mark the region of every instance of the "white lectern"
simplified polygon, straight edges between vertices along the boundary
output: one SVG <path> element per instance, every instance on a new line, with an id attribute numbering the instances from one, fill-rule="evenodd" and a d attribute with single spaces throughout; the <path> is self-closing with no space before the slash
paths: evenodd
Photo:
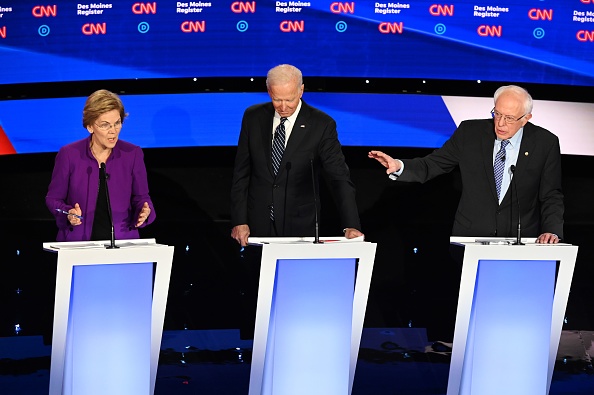
<path id="1" fill-rule="evenodd" d="M 44 249 L 58 254 L 49 395 L 107 394 L 114 395 L 152 395 L 154 391 L 174 247 L 157 244 L 154 239 L 116 240 L 117 249 L 105 249 L 110 241 L 60 243 L 52 242 L 43 244 Z"/>
<path id="2" fill-rule="evenodd" d="M 313 244 L 313 238 L 250 238 L 250 243 L 262 247 L 262 253 L 249 390 L 250 395 L 296 394 L 321 395 L 343 395 L 351 393 L 376 249 L 376 244 L 362 241 L 349 241 L 344 238 L 322 239 L 323 244 Z"/>
<path id="3" fill-rule="evenodd" d="M 447 395 L 546 395 L 549 391 L 565 313 L 578 247 L 566 244 L 535 244 L 535 240 L 522 240 L 526 245 L 513 245 L 514 239 L 501 239 L 453 237 L 450 244 L 456 253 L 463 253 L 463 263 Z"/>

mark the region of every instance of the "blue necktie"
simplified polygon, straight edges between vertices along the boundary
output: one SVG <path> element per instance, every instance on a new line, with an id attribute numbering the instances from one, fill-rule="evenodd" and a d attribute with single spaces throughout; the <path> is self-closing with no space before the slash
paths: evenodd
<path id="1" fill-rule="evenodd" d="M 505 167 L 506 151 L 506 147 L 510 142 L 507 140 L 501 140 L 501 146 L 499 150 L 496 154 L 494 162 L 494 174 L 495 180 L 498 199 L 500 199 L 503 174 Z"/>
<path id="2" fill-rule="evenodd" d="M 286 117 L 282 117 L 280 123 L 275 130 L 273 139 L 272 150 L 272 165 L 275 177 L 278 173 L 284 152 L 285 146 L 285 128 L 284 124 L 287 119 Z M 274 208 L 272 204 L 270 207 L 270 219 L 274 222 Z"/>

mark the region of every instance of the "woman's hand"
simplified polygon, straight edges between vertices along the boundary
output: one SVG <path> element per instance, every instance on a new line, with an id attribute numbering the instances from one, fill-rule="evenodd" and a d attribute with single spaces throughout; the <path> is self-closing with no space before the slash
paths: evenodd
<path id="1" fill-rule="evenodd" d="M 137 222 L 136 227 L 140 227 L 147 219 L 151 212 L 151 210 L 147 202 L 145 202 L 139 214 L 139 216 Z"/>
<path id="2" fill-rule="evenodd" d="M 80 217 L 82 217 L 82 212 L 78 203 L 75 203 L 74 207 L 68 211 L 69 215 L 67 217 L 71 225 L 76 226 L 81 225 L 82 221 Z"/>

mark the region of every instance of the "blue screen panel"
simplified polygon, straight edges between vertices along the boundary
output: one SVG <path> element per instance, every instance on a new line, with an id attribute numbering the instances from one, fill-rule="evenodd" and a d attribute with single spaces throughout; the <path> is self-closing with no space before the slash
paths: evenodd
<path id="1" fill-rule="evenodd" d="M 145 148 L 204 146 L 233 146 L 237 144 L 243 112 L 250 105 L 271 100 L 266 93 L 205 93 L 201 94 L 134 95 L 121 96 L 126 110 L 130 115 L 125 121 L 120 138 Z M 340 142 L 348 146 L 386 146 L 439 147 L 449 136 L 456 127 L 441 96 L 369 94 L 318 93 L 309 93 L 304 94 L 304 100 L 332 116 L 337 122 Z M 73 98 L 0 101 L 0 133 L 4 131 L 7 142 L 19 153 L 56 152 L 61 146 L 85 137 L 89 134 L 82 124 L 82 111 L 86 97 Z M 30 114 L 35 114 L 36 122 L 32 122 Z"/>
<path id="2" fill-rule="evenodd" d="M 0 84 L 13 83 L 114 79 L 232 76 L 262 76 L 272 65 L 290 63 L 300 67 L 306 76 L 417 78 L 508 81 L 556 84 L 594 85 L 594 3 L 590 0 L 510 0 L 494 3 L 463 0 L 441 3 L 430 1 L 246 1 L 118 1 L 88 2 L 54 1 L 49 3 L 27 0 L 11 0 L 0 3 L 0 53 L 3 71 L 0 75 Z"/>

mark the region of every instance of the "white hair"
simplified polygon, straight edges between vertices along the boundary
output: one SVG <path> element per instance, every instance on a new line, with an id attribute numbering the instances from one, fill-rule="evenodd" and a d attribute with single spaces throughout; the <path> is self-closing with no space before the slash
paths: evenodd
<path id="1" fill-rule="evenodd" d="M 508 92 L 512 92 L 524 98 L 524 114 L 531 114 L 533 107 L 533 101 L 531 96 L 526 89 L 519 86 L 513 85 L 508 85 L 506 86 L 502 86 L 495 91 L 494 96 L 494 102 L 496 103 L 498 99 L 503 93 Z"/>
<path id="2" fill-rule="evenodd" d="M 303 83 L 303 79 L 301 71 L 296 67 L 291 65 L 285 64 L 281 64 L 269 70 L 267 74 L 266 85 L 268 89 L 273 85 L 285 84 L 293 81 L 297 83 L 297 86 L 301 86 Z"/>

